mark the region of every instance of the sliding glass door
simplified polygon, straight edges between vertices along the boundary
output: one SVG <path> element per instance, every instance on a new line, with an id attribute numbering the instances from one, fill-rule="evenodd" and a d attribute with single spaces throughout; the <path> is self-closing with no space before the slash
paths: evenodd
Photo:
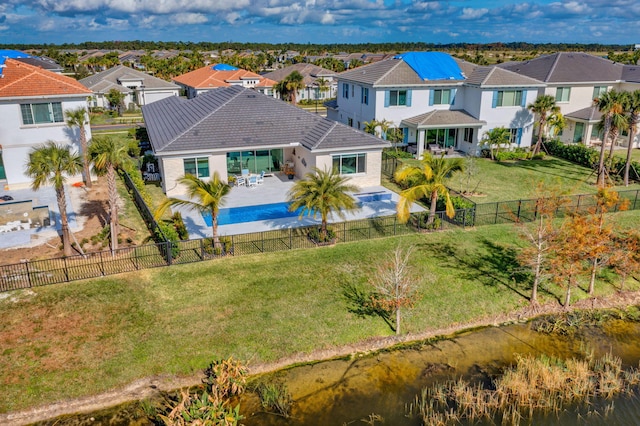
<path id="1" fill-rule="evenodd" d="M 283 149 L 275 149 L 271 150 L 268 149 L 264 150 L 227 152 L 227 170 L 228 174 L 241 174 L 243 170 L 247 169 L 251 173 L 258 174 L 264 171 L 267 173 L 272 173 L 280 170 L 283 158 Z"/>

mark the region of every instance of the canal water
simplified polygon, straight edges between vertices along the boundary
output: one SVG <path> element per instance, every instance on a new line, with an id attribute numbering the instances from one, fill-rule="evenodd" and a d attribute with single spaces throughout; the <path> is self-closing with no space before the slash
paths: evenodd
<path id="1" fill-rule="evenodd" d="M 265 412 L 254 393 L 246 393 L 241 402 L 241 413 L 246 417 L 241 423 L 247 426 L 295 425 L 341 425 L 362 424 L 373 415 L 383 417 L 385 425 L 421 425 L 421 419 L 407 415 L 407 409 L 416 399 L 423 387 L 439 382 L 460 378 L 487 383 L 505 367 L 515 363 L 518 354 L 546 355 L 560 358 L 583 357 L 588 350 L 598 358 L 609 352 L 620 357 L 625 368 L 637 367 L 640 359 L 640 323 L 616 319 L 612 319 L 593 327 L 582 327 L 570 335 L 546 334 L 534 331 L 530 323 L 486 328 L 465 332 L 450 338 L 418 343 L 406 348 L 294 367 L 260 378 L 266 382 L 275 381 L 285 383 L 294 401 L 289 418 Z M 571 408 L 559 416 L 553 415 L 535 419 L 535 425 L 640 425 L 640 401 L 636 396 L 620 396 L 613 401 L 596 401 L 579 415 Z M 138 425 L 152 424 L 145 421 L 140 411 L 128 406 L 117 410 L 55 420 L 41 424 L 67 425 L 71 424 Z M 604 409 L 612 404 L 613 410 Z"/>

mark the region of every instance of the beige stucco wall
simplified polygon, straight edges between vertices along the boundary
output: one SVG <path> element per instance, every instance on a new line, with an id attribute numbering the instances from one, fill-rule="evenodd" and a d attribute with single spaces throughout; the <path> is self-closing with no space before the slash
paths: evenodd
<path id="1" fill-rule="evenodd" d="M 364 174 L 344 175 L 350 177 L 350 183 L 362 188 L 364 187 L 377 186 L 381 185 L 381 162 L 382 154 L 381 150 L 373 150 L 369 151 L 365 150 L 359 150 L 352 153 L 366 153 L 366 171 Z M 332 166 L 332 155 L 341 153 L 346 154 L 351 152 L 334 152 L 336 153 L 318 154 L 316 157 L 316 163 L 318 168 L 323 169 L 330 169 Z"/>
<path id="2" fill-rule="evenodd" d="M 209 172 L 211 177 L 216 170 L 222 180 L 227 181 L 228 179 L 226 165 L 226 153 L 221 153 L 212 155 L 194 155 L 182 157 L 167 157 L 159 159 L 159 164 L 163 180 L 163 189 L 167 196 L 179 196 L 185 194 L 185 188 L 177 183 L 178 179 L 184 176 L 184 167 L 183 158 L 193 158 L 208 157 L 209 163 Z"/>

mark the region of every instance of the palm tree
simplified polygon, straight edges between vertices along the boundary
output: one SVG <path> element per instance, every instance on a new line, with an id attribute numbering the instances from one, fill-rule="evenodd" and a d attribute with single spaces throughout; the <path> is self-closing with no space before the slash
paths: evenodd
<path id="1" fill-rule="evenodd" d="M 168 198 L 160 205 L 154 214 L 155 218 L 160 218 L 169 207 L 176 206 L 184 206 L 202 213 L 210 213 L 212 222 L 212 236 L 214 243 L 214 249 L 222 248 L 218 236 L 218 223 L 217 216 L 220 208 L 224 203 L 224 198 L 231 190 L 231 186 L 227 183 L 222 181 L 218 172 L 214 172 L 213 176 L 207 181 L 202 180 L 192 174 L 187 174 L 177 181 L 186 186 L 189 200 L 174 198 Z"/>
<path id="2" fill-rule="evenodd" d="M 334 213 L 343 220 L 345 219 L 345 210 L 354 210 L 359 208 L 355 200 L 348 193 L 358 191 L 358 187 L 347 183 L 349 178 L 341 175 L 333 168 L 329 171 L 314 167 L 311 172 L 307 173 L 303 179 L 295 183 L 288 193 L 287 198 L 290 203 L 289 210 L 294 211 L 302 207 L 300 217 L 306 215 L 314 217 L 319 213 L 321 217 L 321 241 L 327 241 L 327 218 L 330 213 Z"/>
<path id="3" fill-rule="evenodd" d="M 66 125 L 72 129 L 76 126 L 79 130 L 79 139 L 81 151 L 81 156 L 83 167 L 83 178 L 86 187 L 91 188 L 92 184 L 89 165 L 90 167 L 87 149 L 87 143 L 85 125 L 89 124 L 88 117 L 84 107 L 80 107 L 74 110 L 65 110 L 66 120 Z"/>
<path id="4" fill-rule="evenodd" d="M 629 141 L 628 143 L 626 159 L 624 175 L 624 185 L 629 186 L 629 174 L 631 162 L 631 157 L 633 146 L 633 142 L 637 133 L 638 122 L 640 119 L 640 90 L 636 90 L 628 95 L 626 109 L 628 112 Z"/>
<path id="5" fill-rule="evenodd" d="M 509 144 L 511 135 L 510 130 L 504 127 L 497 127 L 485 132 L 481 142 L 489 146 L 490 150 L 491 159 L 494 160 L 498 153 L 501 146 Z M 494 153 L 494 147 L 496 147 L 495 156 Z"/>
<path id="6" fill-rule="evenodd" d="M 566 126 L 566 122 L 564 117 L 559 111 L 558 113 L 552 114 L 548 117 L 547 122 L 548 127 L 550 135 L 555 138 Z"/>
<path id="7" fill-rule="evenodd" d="M 379 134 L 377 130 L 377 127 L 381 124 L 377 120 L 373 119 L 372 120 L 368 122 L 364 122 L 364 127 L 363 129 L 365 133 L 372 134 L 372 135 L 379 136 Z"/>
<path id="8" fill-rule="evenodd" d="M 410 185 L 409 187 L 401 192 L 397 208 L 398 219 L 404 223 L 410 218 L 410 208 L 413 203 L 424 197 L 429 197 L 430 201 L 430 211 L 427 224 L 434 223 L 436 212 L 436 206 L 439 195 L 445 196 L 446 215 L 451 218 L 455 215 L 454 207 L 451 201 L 448 188 L 445 186 L 445 182 L 454 172 L 463 170 L 463 160 L 459 158 L 447 159 L 440 157 L 434 157 L 426 152 L 420 166 L 406 166 L 398 170 L 395 175 L 396 182 Z"/>
<path id="9" fill-rule="evenodd" d="M 287 99 L 294 105 L 296 105 L 297 94 L 299 90 L 305 89 L 304 77 L 297 70 L 292 72 L 274 87 L 281 95 L 283 99 Z"/>
<path id="10" fill-rule="evenodd" d="M 600 151 L 598 166 L 597 185 L 603 187 L 605 183 L 605 153 L 606 143 L 610 136 L 610 132 L 612 117 L 617 114 L 622 114 L 624 110 L 623 102 L 624 98 L 624 93 L 611 90 L 606 92 L 599 97 L 594 99 L 593 103 L 603 115 L 603 139 Z"/>
<path id="11" fill-rule="evenodd" d="M 119 232 L 118 225 L 118 196 L 116 182 L 116 170 L 124 168 L 131 163 L 131 159 L 128 153 L 128 145 L 120 139 L 116 139 L 109 137 L 93 138 L 89 148 L 89 154 L 94 164 L 94 170 L 99 176 L 106 175 L 107 179 L 109 202 L 109 221 L 112 254 L 118 247 L 118 236 Z"/>
<path id="12" fill-rule="evenodd" d="M 60 219 L 62 234 L 63 250 L 65 256 L 70 256 L 72 252 L 68 219 L 66 211 L 66 196 L 64 188 L 64 184 L 67 176 L 78 174 L 82 169 L 82 164 L 80 158 L 77 154 L 71 152 L 70 147 L 57 144 L 52 141 L 48 141 L 42 145 L 34 147 L 29 153 L 26 174 L 33 179 L 31 186 L 33 190 L 37 191 L 42 185 L 53 185 L 56 193 L 56 197 L 60 214 Z"/>
<path id="13" fill-rule="evenodd" d="M 538 138 L 533 150 L 533 156 L 539 153 L 542 143 L 542 139 L 549 116 L 560 113 L 560 108 L 556 105 L 556 101 L 554 97 L 550 95 L 541 95 L 532 103 L 527 106 L 530 111 L 538 116 Z"/>

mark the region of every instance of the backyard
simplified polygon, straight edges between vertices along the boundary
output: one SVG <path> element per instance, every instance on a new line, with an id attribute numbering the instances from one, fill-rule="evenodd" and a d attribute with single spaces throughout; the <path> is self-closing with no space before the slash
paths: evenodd
<path id="1" fill-rule="evenodd" d="M 383 319 L 374 315 L 358 315 L 362 295 L 371 290 L 368 283 L 377 263 L 386 258 L 398 244 L 416 246 L 412 262 L 416 277 L 426 277 L 420 283 L 416 305 L 404 319 L 404 331 L 414 335 L 476 323 L 493 323 L 503 315 L 528 306 L 529 281 L 516 266 L 517 247 L 522 245 L 512 224 L 340 244 L 332 247 L 229 258 L 167 268 L 153 269 L 103 278 L 5 293 L 0 301 L 0 314 L 5 319 L 0 326 L 0 341 L 4 352 L 0 360 L 0 381 L 4 390 L 0 398 L 0 413 L 23 409 L 65 399 L 98 393 L 152 375 L 193 375 L 215 358 L 233 356 L 256 368 L 262 364 L 284 359 L 293 362 L 339 352 L 340 346 L 372 343 L 377 338 L 393 336 L 393 332 Z M 563 290 L 547 282 L 541 291 L 541 302 L 558 311 Z M 616 294 L 618 281 L 606 272 L 595 289 L 598 296 Z M 619 215 L 627 224 L 638 220 L 638 212 L 626 212 Z M 574 301 L 586 297 L 584 290 L 575 290 Z M 637 290 L 640 284 L 630 279 L 627 290 Z"/>
<path id="2" fill-rule="evenodd" d="M 415 338 L 475 324 L 488 324 L 518 315 L 528 316 L 529 277 L 519 269 L 515 256 L 523 244 L 514 225 L 499 225 L 348 243 L 323 248 L 231 257 L 211 261 L 136 272 L 0 294 L 0 315 L 6 319 L 0 326 L 0 380 L 4 391 L 0 399 L 0 414 L 71 398 L 96 394 L 141 378 L 157 375 L 195 375 L 213 359 L 232 356 L 249 364 L 251 368 L 278 361 L 284 364 L 341 354 L 393 336 L 393 331 L 381 317 L 362 313 L 362 304 L 370 290 L 369 281 L 381 259 L 385 259 L 398 245 L 416 247 L 412 261 L 416 277 L 421 277 L 415 308 L 403 318 L 403 330 Z M 477 191 L 483 200 L 506 200 L 530 197 L 530 188 L 541 179 L 557 182 L 576 193 L 595 192 L 585 181 L 591 171 L 551 157 L 549 160 L 502 164 L 478 159 Z M 120 211 L 128 229 L 133 229 L 136 242 L 144 241 L 148 233 L 125 191 L 120 190 L 125 207 Z M 563 289 L 545 282 L 539 296 L 544 309 L 560 311 Z M 596 285 L 596 296 L 617 295 L 619 280 L 606 270 Z M 640 211 L 630 211 L 615 216 L 622 227 L 636 226 Z M 574 301 L 587 298 L 583 286 L 574 291 Z M 640 283 L 629 278 L 626 290 L 639 290 Z M 158 187 L 153 187 L 155 203 L 162 198 Z"/>

